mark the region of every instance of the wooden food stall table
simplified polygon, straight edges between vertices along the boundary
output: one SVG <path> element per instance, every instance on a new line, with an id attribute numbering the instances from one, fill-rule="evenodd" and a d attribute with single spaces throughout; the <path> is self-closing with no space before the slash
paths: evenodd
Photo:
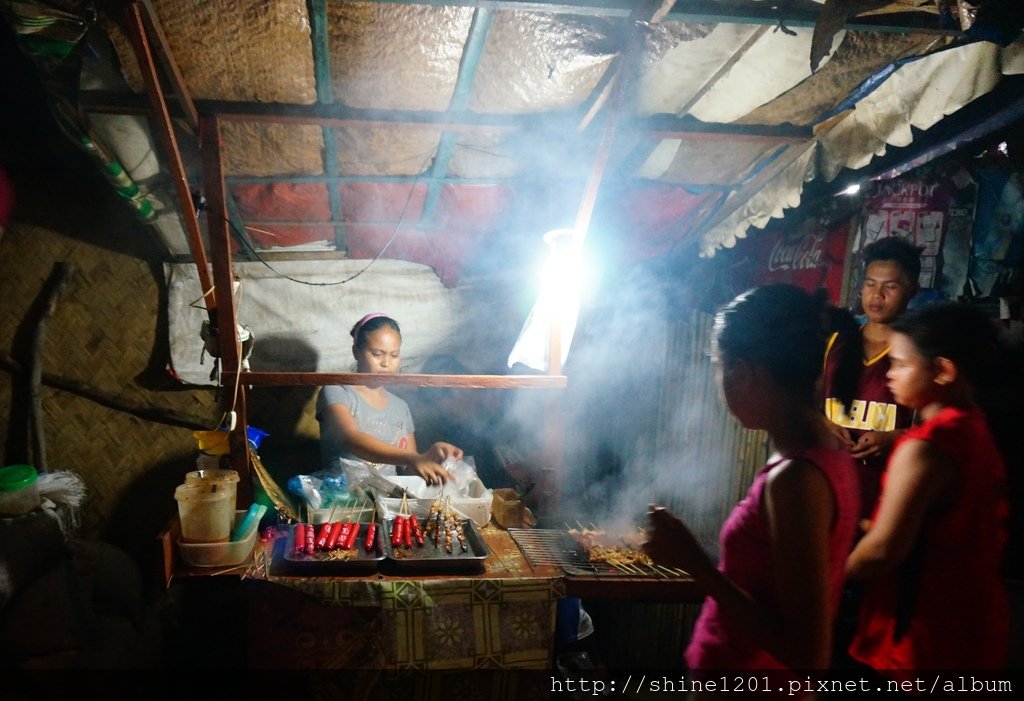
<path id="1" fill-rule="evenodd" d="M 251 666 L 318 669 L 347 668 L 412 669 L 551 668 L 556 602 L 565 596 L 630 601 L 700 601 L 692 579 L 605 574 L 567 576 L 561 566 L 531 564 L 508 532 L 492 524 L 478 531 L 489 550 L 482 572 L 411 575 L 389 574 L 382 564 L 382 571 L 350 576 L 295 570 L 283 556 L 285 537 L 259 544 L 246 562 L 234 568 L 188 568 L 177 556 L 175 522 L 162 535 L 167 581 L 229 574 L 257 585 L 248 587 L 247 641 Z"/>
<path id="2" fill-rule="evenodd" d="M 250 656 L 266 663 L 252 666 L 323 668 L 368 667 L 383 669 L 550 668 L 557 599 L 565 597 L 565 580 L 559 567 L 532 568 L 506 532 L 491 524 L 479 531 L 490 552 L 480 573 L 397 575 L 378 572 L 349 576 L 296 572 L 282 556 L 285 537 L 258 546 L 245 564 L 232 568 L 192 568 L 183 566 L 177 554 L 175 522 L 162 536 L 168 581 L 216 575 L 232 575 L 263 585 L 251 590 L 247 626 L 261 628 L 249 632 Z"/>

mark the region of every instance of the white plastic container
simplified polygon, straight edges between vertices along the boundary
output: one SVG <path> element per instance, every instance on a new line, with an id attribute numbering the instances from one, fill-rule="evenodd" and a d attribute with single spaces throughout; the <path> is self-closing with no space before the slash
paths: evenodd
<path id="1" fill-rule="evenodd" d="M 459 513 L 473 521 L 474 525 L 481 528 L 490 522 L 493 499 L 491 490 L 486 488 L 479 479 L 473 479 L 467 487 L 468 496 L 454 495 L 451 484 L 445 487 L 445 494 L 451 494 L 451 505 Z M 429 508 L 442 492 L 441 485 L 428 485 L 420 476 L 394 476 L 391 480 L 408 491 L 410 511 L 419 518 L 425 517 L 429 512 Z M 385 519 L 399 513 L 402 500 L 393 498 L 382 498 L 378 500 L 385 512 L 383 515 Z"/>
<path id="2" fill-rule="evenodd" d="M 201 481 L 177 485 L 174 496 L 177 501 L 183 541 L 193 543 L 214 543 L 228 541 L 233 524 L 233 515 L 235 511 L 234 494 L 228 489 L 213 489 L 210 484 Z"/>
<path id="3" fill-rule="evenodd" d="M 244 562 L 252 551 L 260 528 L 255 527 L 244 540 L 236 541 L 212 543 L 190 543 L 179 539 L 178 544 L 179 553 L 184 564 L 195 567 L 227 567 L 239 565 Z M 245 515 L 246 511 L 236 511 L 233 526 L 237 525 Z"/>
<path id="4" fill-rule="evenodd" d="M 16 517 L 32 512 L 39 506 L 41 502 L 38 490 L 38 473 L 32 465 L 10 465 L 0 469 L 0 517 Z"/>
<path id="5" fill-rule="evenodd" d="M 229 493 L 230 507 L 232 513 L 237 507 L 237 485 L 239 481 L 239 475 L 237 471 L 231 469 L 209 468 L 204 468 L 186 473 L 185 484 L 206 483 L 212 491 L 224 490 Z"/>
<path id="6" fill-rule="evenodd" d="M 309 509 L 307 523 L 320 524 L 330 520 L 334 521 L 367 523 L 374 520 L 375 508 L 373 502 L 361 496 L 354 495 L 329 502 L 324 508 L 316 509 Z"/>

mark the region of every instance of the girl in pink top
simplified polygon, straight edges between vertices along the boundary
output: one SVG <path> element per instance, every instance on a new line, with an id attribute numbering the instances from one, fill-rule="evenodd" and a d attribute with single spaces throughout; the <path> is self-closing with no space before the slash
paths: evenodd
<path id="1" fill-rule="evenodd" d="M 846 566 L 851 577 L 866 580 L 858 630 L 850 649 L 851 655 L 891 679 L 904 680 L 915 677 L 915 670 L 997 669 L 1006 663 L 1009 611 L 1006 588 L 1000 575 L 1008 516 L 1004 462 L 978 402 L 978 391 L 1004 379 L 999 374 L 1000 340 L 992 321 L 970 306 L 945 302 L 914 310 L 894 323 L 888 386 L 898 402 L 918 411 L 922 424 L 911 429 L 895 446 L 883 478 L 883 490 L 870 528 L 850 555 Z"/>
<path id="2" fill-rule="evenodd" d="M 767 431 L 775 452 L 757 475 L 746 498 L 737 505 L 721 531 L 721 559 L 717 567 L 682 522 L 664 508 L 652 506 L 646 551 L 657 563 L 687 570 L 705 590 L 707 598 L 685 653 L 692 678 L 733 670 L 802 670 L 772 676 L 772 693 L 786 678 L 802 679 L 807 671 L 827 668 L 830 656 L 832 626 L 841 588 L 845 558 L 851 548 L 858 518 L 859 490 L 853 458 L 829 428 L 817 404 L 815 392 L 826 338 L 838 319 L 850 328 L 852 316 L 827 304 L 824 298 L 787 285 L 772 285 L 745 292 L 718 313 L 713 333 L 719 384 L 730 411 L 745 427 Z M 855 349 L 844 362 L 859 363 L 859 352 Z M 710 695 L 722 699 L 721 689 Z"/>

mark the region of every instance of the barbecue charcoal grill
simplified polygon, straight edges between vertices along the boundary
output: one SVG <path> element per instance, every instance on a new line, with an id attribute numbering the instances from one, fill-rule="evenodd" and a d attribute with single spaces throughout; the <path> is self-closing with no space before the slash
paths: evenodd
<path id="1" fill-rule="evenodd" d="M 508 533 L 532 566 L 556 565 L 562 568 L 568 575 L 631 576 L 654 578 L 689 577 L 681 570 L 654 565 L 634 564 L 617 564 L 610 562 L 591 562 L 587 552 L 569 532 L 552 529 L 527 529 L 509 528 Z"/>

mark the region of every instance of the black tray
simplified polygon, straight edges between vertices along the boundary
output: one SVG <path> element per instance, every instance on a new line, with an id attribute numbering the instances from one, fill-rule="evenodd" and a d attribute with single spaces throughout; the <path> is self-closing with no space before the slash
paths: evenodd
<path id="1" fill-rule="evenodd" d="M 353 550 L 356 554 L 352 559 L 329 559 L 329 553 L 319 552 L 309 555 L 296 553 L 294 549 L 295 527 L 290 528 L 286 541 L 283 556 L 288 565 L 315 573 L 362 573 L 376 571 L 385 557 L 384 550 L 383 529 L 378 525 L 374 548 L 368 552 L 364 546 L 365 536 L 369 523 L 359 523 L 359 531 Z"/>
<path id="2" fill-rule="evenodd" d="M 468 549 L 464 552 L 456 541 L 452 553 L 448 553 L 443 546 L 435 546 L 431 539 L 426 536 L 424 546 L 417 546 L 414 540 L 410 549 L 402 547 L 394 548 L 391 544 L 391 531 L 394 519 L 385 520 L 383 545 L 386 559 L 385 565 L 389 571 L 396 573 L 417 573 L 422 574 L 460 572 L 478 572 L 484 570 L 484 562 L 491 552 L 471 519 L 462 519 L 461 522 Z"/>

